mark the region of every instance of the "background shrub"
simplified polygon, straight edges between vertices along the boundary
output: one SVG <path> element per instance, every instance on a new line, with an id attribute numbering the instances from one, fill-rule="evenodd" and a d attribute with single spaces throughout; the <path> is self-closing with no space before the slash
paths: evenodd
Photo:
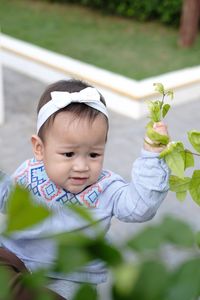
<path id="1" fill-rule="evenodd" d="M 175 26 L 179 24 L 181 12 L 182 4 L 183 0 L 139 0 L 122 0 L 124 1 L 118 0 L 48 0 L 49 2 L 72 3 L 79 4 L 97 9 L 99 9 L 105 13 L 117 15 L 130 18 L 134 18 L 136 20 L 142 21 L 157 20 L 165 24 Z"/>

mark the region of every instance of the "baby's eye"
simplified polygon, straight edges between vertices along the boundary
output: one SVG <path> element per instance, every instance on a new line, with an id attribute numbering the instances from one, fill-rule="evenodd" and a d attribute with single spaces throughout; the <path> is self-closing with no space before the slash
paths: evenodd
<path id="1" fill-rule="evenodd" d="M 98 153 L 90 153 L 90 157 L 92 158 L 96 158 L 100 156 L 100 154 Z"/>
<path id="2" fill-rule="evenodd" d="M 74 156 L 74 152 L 67 152 L 63 154 L 65 155 L 64 156 L 68 158 L 70 158 Z"/>

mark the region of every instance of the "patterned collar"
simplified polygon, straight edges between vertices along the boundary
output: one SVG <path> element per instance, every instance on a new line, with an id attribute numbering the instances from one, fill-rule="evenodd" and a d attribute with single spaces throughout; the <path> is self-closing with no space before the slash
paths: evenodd
<path id="1" fill-rule="evenodd" d="M 49 203 L 50 206 L 58 202 L 64 204 L 74 204 L 83 205 L 87 207 L 97 207 L 99 202 L 99 196 L 111 180 L 106 180 L 111 177 L 112 172 L 103 170 L 100 175 L 98 181 L 94 184 L 88 187 L 79 194 L 73 194 L 61 188 L 52 182 L 48 177 L 44 168 L 43 162 L 35 160 L 34 158 L 30 159 L 31 160 L 26 160 L 16 171 L 13 176 L 14 182 L 25 187 L 29 189 L 34 196 L 41 202 Z"/>

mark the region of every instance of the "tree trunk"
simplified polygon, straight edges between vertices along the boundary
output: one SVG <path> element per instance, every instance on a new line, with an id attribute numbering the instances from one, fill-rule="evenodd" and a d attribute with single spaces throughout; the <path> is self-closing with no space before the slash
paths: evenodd
<path id="1" fill-rule="evenodd" d="M 199 21 L 200 13 L 200 0 L 184 0 L 183 2 L 181 19 L 180 24 L 180 28 L 179 45 L 183 47 L 189 47 L 193 45 L 197 36 L 198 30 Z"/>

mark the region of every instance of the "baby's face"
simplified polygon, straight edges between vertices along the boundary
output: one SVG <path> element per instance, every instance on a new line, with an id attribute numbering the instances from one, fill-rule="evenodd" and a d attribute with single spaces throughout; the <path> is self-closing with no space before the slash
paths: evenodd
<path id="1" fill-rule="evenodd" d="M 102 169 L 107 132 L 107 125 L 104 117 L 100 115 L 92 122 L 90 122 L 86 119 L 75 118 L 74 114 L 70 112 L 59 112 L 56 116 L 54 121 L 45 134 L 45 140 L 43 144 L 43 161 L 48 177 L 57 185 L 73 193 L 77 194 L 92 184 L 96 182 Z"/>

